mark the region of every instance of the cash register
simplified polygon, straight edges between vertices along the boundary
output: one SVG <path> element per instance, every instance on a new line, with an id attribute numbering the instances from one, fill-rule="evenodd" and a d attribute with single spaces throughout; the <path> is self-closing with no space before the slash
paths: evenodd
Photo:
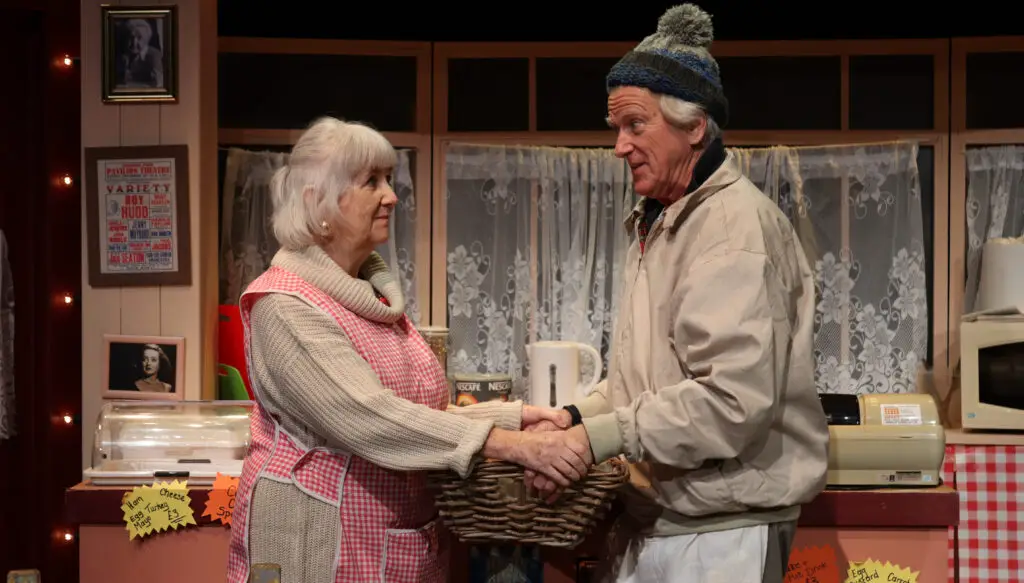
<path id="1" fill-rule="evenodd" d="M 862 395 L 818 394 L 828 421 L 830 438 L 828 457 L 827 487 L 833 489 L 896 487 L 935 487 L 941 485 L 941 473 L 945 450 L 945 437 L 935 401 L 931 396 L 923 394 L 866 394 Z"/>

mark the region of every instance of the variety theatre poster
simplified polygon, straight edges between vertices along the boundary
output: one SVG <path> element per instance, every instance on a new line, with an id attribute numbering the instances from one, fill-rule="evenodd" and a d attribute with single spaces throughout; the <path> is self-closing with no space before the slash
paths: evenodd
<path id="1" fill-rule="evenodd" d="M 153 273 L 177 271 L 176 241 L 178 236 L 176 221 L 175 161 L 172 157 L 134 160 L 101 160 L 98 171 L 100 192 L 104 211 L 101 223 L 100 236 L 105 242 L 105 251 L 101 259 L 100 271 L 105 274 L 126 273 Z"/>
<path id="2" fill-rule="evenodd" d="M 144 286 L 191 285 L 188 146 L 184 145 L 85 148 L 87 232 L 89 267 L 89 285 L 96 287 L 135 287 Z"/>

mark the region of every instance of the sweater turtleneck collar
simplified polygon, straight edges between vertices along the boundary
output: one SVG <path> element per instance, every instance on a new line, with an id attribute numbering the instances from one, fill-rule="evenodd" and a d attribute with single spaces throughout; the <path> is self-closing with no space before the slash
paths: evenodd
<path id="1" fill-rule="evenodd" d="M 272 265 L 293 273 L 324 292 L 337 301 L 345 308 L 362 317 L 376 322 L 393 323 L 400 319 L 405 310 L 405 300 L 399 283 L 391 274 L 386 264 L 379 254 L 374 253 L 360 266 L 358 278 L 354 278 L 334 262 L 320 247 L 311 246 L 301 250 L 279 250 L 272 260 Z M 387 300 L 386 304 L 379 299 L 378 293 Z"/>

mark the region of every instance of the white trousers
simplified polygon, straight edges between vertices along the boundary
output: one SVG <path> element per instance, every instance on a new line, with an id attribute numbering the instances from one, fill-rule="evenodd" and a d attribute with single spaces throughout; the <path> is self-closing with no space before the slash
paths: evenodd
<path id="1" fill-rule="evenodd" d="M 769 528 L 768 524 L 722 531 L 667 537 L 659 537 L 631 541 L 629 549 L 621 560 L 615 583 L 761 583 L 765 567 Z"/>

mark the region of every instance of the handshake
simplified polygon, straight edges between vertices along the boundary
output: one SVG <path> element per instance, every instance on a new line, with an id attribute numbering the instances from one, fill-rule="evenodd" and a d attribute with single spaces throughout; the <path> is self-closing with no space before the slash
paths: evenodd
<path id="1" fill-rule="evenodd" d="M 525 468 L 525 485 L 530 492 L 540 496 L 550 503 L 555 501 L 563 489 L 584 478 L 594 461 L 588 436 L 582 424 L 572 428 L 570 414 L 563 409 L 551 409 L 524 404 L 522 419 L 522 431 L 503 431 L 495 428 L 485 444 L 482 453 L 486 456 L 516 463 Z"/>

